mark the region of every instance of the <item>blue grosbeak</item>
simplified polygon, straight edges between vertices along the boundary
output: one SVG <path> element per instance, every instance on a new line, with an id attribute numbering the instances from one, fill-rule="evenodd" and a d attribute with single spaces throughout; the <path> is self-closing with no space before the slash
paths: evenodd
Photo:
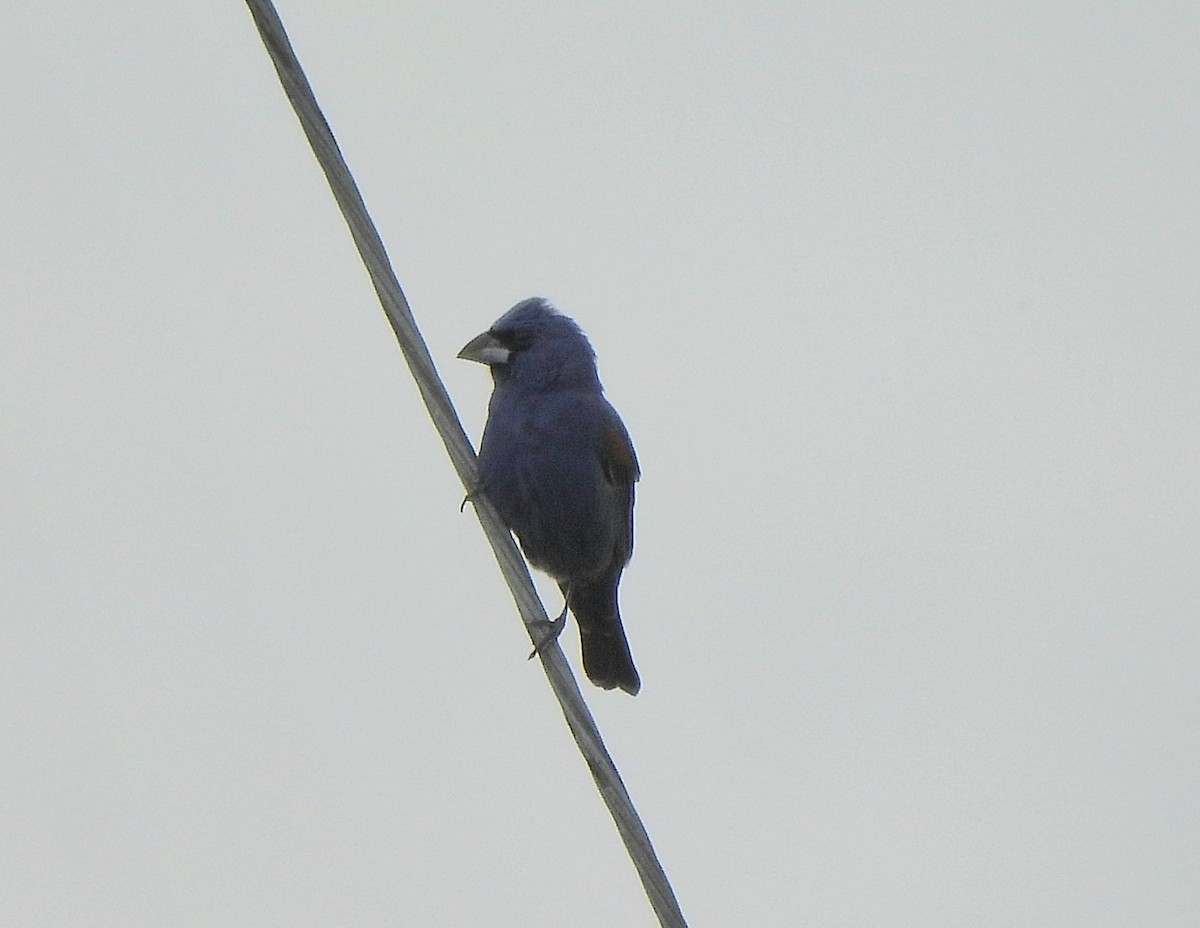
<path id="1" fill-rule="evenodd" d="M 620 619 L 617 597 L 620 576 L 632 553 L 634 484 L 641 476 L 634 449 L 620 417 L 604 397 L 592 347 L 579 326 L 542 298 L 530 298 L 515 305 L 485 332 L 468 343 L 457 357 L 489 365 L 495 383 L 479 453 L 481 487 L 518 539 L 529 562 L 555 579 L 564 595 L 563 613 L 551 624 L 555 636 L 562 630 L 569 607 L 579 626 L 584 670 L 595 685 L 636 694 L 641 687 Z"/>

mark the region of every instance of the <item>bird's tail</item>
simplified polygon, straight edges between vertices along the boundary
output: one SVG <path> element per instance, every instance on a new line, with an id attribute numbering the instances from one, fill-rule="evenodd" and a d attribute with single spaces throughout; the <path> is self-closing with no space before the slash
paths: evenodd
<path id="1" fill-rule="evenodd" d="M 579 628 L 584 670 L 592 683 L 605 689 L 619 688 L 632 695 L 636 695 L 640 688 L 640 679 L 634 664 L 615 600 L 615 584 L 610 592 L 603 583 L 599 588 L 575 585 L 570 592 L 570 604 Z"/>

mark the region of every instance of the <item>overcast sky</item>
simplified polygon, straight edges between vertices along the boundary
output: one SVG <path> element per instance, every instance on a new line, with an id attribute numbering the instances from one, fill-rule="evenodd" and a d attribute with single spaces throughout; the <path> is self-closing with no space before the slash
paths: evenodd
<path id="1" fill-rule="evenodd" d="M 278 7 L 382 234 L 469 434 L 479 437 L 491 380 L 455 352 L 519 298 L 543 294 L 584 325 L 641 458 L 636 553 L 620 592 L 642 694 L 584 690 L 692 925 L 1191 928 L 1200 909 L 1198 364 L 1200 353 L 1200 13 L 1195 4 L 339 3 L 284 0 Z M 0 513 L 0 924 L 16 926 L 654 925 L 650 908 L 540 671 L 488 549 L 413 386 L 334 204 L 244 8 L 236 2 L 14 4 L 0 34 Z M 578 669 L 574 629 L 562 641 Z"/>

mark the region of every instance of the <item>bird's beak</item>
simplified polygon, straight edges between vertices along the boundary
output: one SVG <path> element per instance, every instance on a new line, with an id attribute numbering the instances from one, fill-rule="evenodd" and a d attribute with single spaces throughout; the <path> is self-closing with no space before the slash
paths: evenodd
<path id="1" fill-rule="evenodd" d="M 511 354 L 489 330 L 477 336 L 467 343 L 458 354 L 458 358 L 477 362 L 488 365 L 495 365 L 507 363 Z"/>

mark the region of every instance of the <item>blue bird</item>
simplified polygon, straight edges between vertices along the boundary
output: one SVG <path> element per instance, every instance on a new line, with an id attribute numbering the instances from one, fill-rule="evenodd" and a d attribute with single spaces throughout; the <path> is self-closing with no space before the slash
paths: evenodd
<path id="1" fill-rule="evenodd" d="M 569 608 L 579 627 L 584 670 L 595 685 L 636 694 L 641 687 L 619 615 L 617 591 L 621 575 L 632 554 L 634 485 L 641 475 L 632 443 L 619 415 L 604 397 L 592 347 L 578 325 L 540 297 L 519 302 L 461 350 L 457 357 L 489 365 L 494 385 L 479 453 L 480 486 L 518 539 L 529 562 L 556 580 L 564 596 L 563 612 L 551 625 L 554 636 L 561 632 Z"/>

